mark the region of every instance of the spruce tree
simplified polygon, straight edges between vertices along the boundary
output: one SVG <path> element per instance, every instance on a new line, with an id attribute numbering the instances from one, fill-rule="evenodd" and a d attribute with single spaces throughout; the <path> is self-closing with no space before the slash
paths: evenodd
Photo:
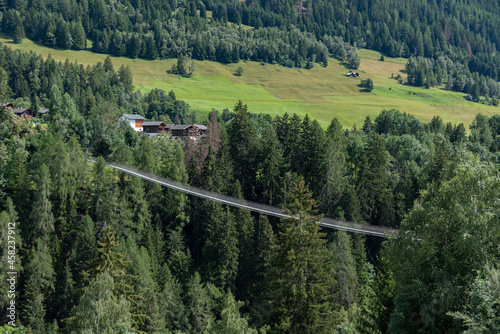
<path id="1" fill-rule="evenodd" d="M 371 224 L 378 224 L 386 226 L 391 226 L 394 220 L 393 203 L 393 198 L 391 190 L 389 188 L 389 180 L 386 172 L 388 160 L 388 156 L 382 139 L 377 133 L 372 132 L 368 140 L 367 145 L 362 157 L 363 162 L 359 173 L 358 188 L 358 194 L 360 198 L 363 217 L 365 221 Z"/>
<path id="2" fill-rule="evenodd" d="M 206 328 L 213 323 L 214 316 L 212 312 L 212 301 L 207 286 L 201 282 L 201 276 L 196 272 L 193 276 L 188 286 L 187 297 L 187 308 L 189 311 L 189 321 L 190 333 L 201 333 L 205 332 Z"/>
<path id="3" fill-rule="evenodd" d="M 255 257 L 255 232 L 254 221 L 251 215 L 250 211 L 242 209 L 235 209 L 234 215 L 238 241 L 238 248 L 239 252 L 238 261 L 238 270 L 236 280 L 237 289 L 234 291 L 240 300 L 249 300 L 251 296 L 251 292 L 255 279 L 256 258 Z M 235 197 L 242 199 L 241 189 L 239 186 L 239 182 L 237 180 L 235 187 Z"/>
<path id="4" fill-rule="evenodd" d="M 68 325 L 73 332 L 81 334 L 88 333 L 135 333 L 130 330 L 132 322 L 132 317 L 130 311 L 130 302 L 126 300 L 125 296 L 116 293 L 116 283 L 109 272 L 103 272 L 91 280 L 89 284 L 84 290 L 83 294 L 78 304 L 73 310 L 73 316 L 67 319 Z"/>
<path id="5" fill-rule="evenodd" d="M 335 286 L 334 290 L 337 308 L 343 307 L 348 310 L 356 301 L 357 276 L 355 260 L 352 254 L 352 241 L 349 235 L 343 231 L 337 231 L 335 234 L 335 238 L 329 246 L 335 261 L 335 268 L 333 274 L 335 281 Z"/>
<path id="6" fill-rule="evenodd" d="M 331 257 L 325 246 L 324 234 L 320 232 L 320 227 L 315 223 L 320 217 L 314 216 L 316 204 L 305 184 L 304 180 L 300 178 L 297 184 L 287 194 L 286 212 L 297 217 L 283 220 L 281 224 L 281 229 L 274 252 L 270 260 L 270 269 L 267 275 L 269 294 L 269 309 L 268 322 L 276 332 L 287 333 L 329 333 L 335 321 L 335 314 L 330 305 L 332 281 L 331 276 L 333 265 Z"/>
<path id="7" fill-rule="evenodd" d="M 247 105 L 243 105 L 242 101 L 240 100 L 233 109 L 236 114 L 230 125 L 229 136 L 229 152 L 234 165 L 234 174 L 236 179 L 240 180 L 241 185 L 243 192 L 245 198 L 253 197 L 256 173 L 255 167 L 256 159 L 256 147 L 257 141 L 255 130 L 250 122 L 248 109 Z"/>
<path id="8" fill-rule="evenodd" d="M 188 304 L 185 303 L 181 297 L 183 291 L 180 283 L 171 274 L 167 266 L 165 267 L 163 280 L 164 284 L 160 300 L 160 311 L 164 319 L 166 328 L 172 332 L 179 331 L 187 333 L 190 329 L 189 318 L 188 319 L 189 314 L 193 309 L 188 308 Z M 193 293 L 197 293 L 199 291 L 193 291 Z M 197 298 L 194 295 L 193 298 Z"/>
<path id="9" fill-rule="evenodd" d="M 118 251 L 119 245 L 116 241 L 114 235 L 108 226 L 105 230 L 102 238 L 98 245 L 98 249 L 99 257 L 92 262 L 85 274 L 90 280 L 94 279 L 101 280 L 100 276 L 110 276 L 113 281 L 113 294 L 119 299 L 122 295 L 130 306 L 130 310 L 132 317 L 132 324 L 136 329 L 145 321 L 145 316 L 137 311 L 138 302 L 141 298 L 134 293 L 133 283 L 137 278 L 126 271 L 131 262 L 125 260 L 125 254 Z"/>
<path id="10" fill-rule="evenodd" d="M 167 257 L 167 263 L 170 271 L 175 278 L 181 282 L 187 282 L 191 276 L 191 270 L 193 266 L 191 256 L 189 249 L 185 246 L 182 233 L 180 229 L 175 230 L 168 230 L 167 235 L 166 253 Z"/>
<path id="11" fill-rule="evenodd" d="M 257 179 L 260 185 L 258 193 L 263 195 L 262 201 L 267 204 L 273 205 L 282 202 L 282 170 L 283 163 L 282 146 L 277 137 L 276 132 L 272 126 L 268 126 L 261 140 L 260 146 L 258 178 Z"/>
<path id="12" fill-rule="evenodd" d="M 303 120 L 301 126 L 300 163 L 300 168 L 297 172 L 303 176 L 314 196 L 317 197 L 321 194 L 324 188 L 324 184 L 323 180 L 326 172 L 325 153 L 325 136 L 324 132 L 316 120 L 311 121 L 311 120 L 307 114 Z"/>
<path id="13" fill-rule="evenodd" d="M 218 287 L 228 290 L 235 291 L 235 282 L 238 271 L 239 258 L 238 237 L 238 233 L 236 226 L 235 216 L 229 208 L 218 203 L 207 202 L 205 213 L 206 218 L 205 227 L 205 231 L 206 237 L 202 252 L 202 264 L 204 276 Z"/>

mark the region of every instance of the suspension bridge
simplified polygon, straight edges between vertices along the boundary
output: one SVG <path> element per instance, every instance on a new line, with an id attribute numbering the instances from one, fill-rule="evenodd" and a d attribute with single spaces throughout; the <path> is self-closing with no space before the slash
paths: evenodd
<path id="1" fill-rule="evenodd" d="M 135 176 L 147 181 L 156 183 L 162 186 L 201 198 L 214 201 L 234 207 L 244 209 L 263 214 L 280 218 L 293 218 L 298 219 L 298 217 L 289 215 L 283 212 L 282 208 L 267 205 L 259 203 L 236 198 L 209 191 L 181 183 L 140 170 L 136 168 L 105 159 L 107 166 L 111 168 L 127 174 Z M 396 233 L 399 230 L 388 227 L 371 225 L 365 225 L 347 221 L 343 221 L 324 217 L 318 223 L 321 227 L 380 237 L 387 237 Z M 87 161 L 95 162 L 96 160 L 92 158 Z"/>

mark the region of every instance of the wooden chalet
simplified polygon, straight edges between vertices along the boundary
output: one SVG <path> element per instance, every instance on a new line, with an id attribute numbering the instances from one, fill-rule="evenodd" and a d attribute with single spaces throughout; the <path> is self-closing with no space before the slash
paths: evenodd
<path id="1" fill-rule="evenodd" d="M 171 134 L 172 132 L 172 137 L 185 138 L 197 139 L 201 137 L 204 133 L 204 132 L 194 125 L 174 125 L 170 128 Z"/>
<path id="2" fill-rule="evenodd" d="M 0 107 L 3 107 L 4 109 L 9 108 L 14 109 L 14 105 L 12 103 L 8 102 L 6 103 L 0 103 Z"/>
<path id="3" fill-rule="evenodd" d="M 147 121 L 142 123 L 143 131 L 143 133 L 147 133 L 149 135 L 154 135 L 163 132 L 170 132 L 169 130 L 169 126 L 165 123 L 161 121 Z"/>
<path id="4" fill-rule="evenodd" d="M 35 117 L 34 113 L 31 109 L 27 108 L 15 108 L 17 109 L 13 109 L 14 114 L 20 117 L 25 118 L 31 118 Z"/>

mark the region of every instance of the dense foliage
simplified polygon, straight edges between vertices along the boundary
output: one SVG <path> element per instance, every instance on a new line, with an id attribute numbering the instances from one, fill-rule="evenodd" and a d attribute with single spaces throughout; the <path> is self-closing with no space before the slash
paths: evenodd
<path id="1" fill-rule="evenodd" d="M 421 332 L 459 333 L 464 320 L 474 319 L 466 325 L 498 329 L 498 322 L 481 313 L 481 307 L 498 313 L 498 274 L 489 274 L 488 283 L 480 284 L 486 270 L 498 262 L 500 134 L 500 116 L 477 115 L 467 136 L 464 125 L 445 124 L 438 115 L 427 124 L 396 110 L 384 110 L 372 121 L 368 116 L 361 130 L 345 130 L 335 118 L 325 131 L 312 118 L 285 114 L 279 117 L 252 114 L 241 100 L 232 111 L 213 112 L 207 120 L 201 119 L 171 93 L 155 90 L 143 95 L 132 90 L 130 69 L 122 67 L 116 72 L 110 59 L 93 66 L 63 63 L 2 47 L 0 51 L 4 86 L 12 88 L 1 92 L 21 107 L 50 107 L 49 118 L 22 119 L 6 109 L 0 112 L 0 245 L 7 245 L 7 224 L 16 223 L 18 286 L 17 312 L 19 323 L 35 333 L 93 333 L 98 329 L 111 333 L 230 333 L 316 333 L 336 331 L 344 333 Z M 301 219 L 281 221 L 175 192 L 107 168 L 102 156 L 94 164 L 85 159 L 90 155 L 103 156 L 173 180 L 225 194 L 283 207 Z M 198 142 L 174 140 L 167 136 L 139 136 L 130 126 L 117 126 L 117 118 L 123 113 L 138 113 L 155 120 L 209 124 L 208 134 Z M 322 231 L 311 221 L 317 210 L 332 218 L 402 228 L 401 236 L 382 245 L 380 239 L 333 231 Z M 6 285 L 0 285 L 0 316 L 6 316 Z M 6 249 L 2 247 L 1 280 L 7 272 Z"/>

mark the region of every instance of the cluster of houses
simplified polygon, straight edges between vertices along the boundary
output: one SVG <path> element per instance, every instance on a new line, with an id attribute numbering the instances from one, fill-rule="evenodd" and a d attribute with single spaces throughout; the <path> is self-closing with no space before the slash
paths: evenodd
<path id="1" fill-rule="evenodd" d="M 143 133 L 152 136 L 162 133 L 169 133 L 174 138 L 179 138 L 183 139 L 188 138 L 196 140 L 203 136 L 207 130 L 206 125 L 194 124 L 181 124 L 177 125 L 173 124 L 167 124 L 161 121 L 147 121 L 142 115 L 124 114 L 119 117 L 119 121 L 123 121 L 129 124 L 137 132 L 142 134 Z M 28 108 L 17 108 L 11 103 L 0 103 L 0 108 L 9 109 L 16 115 L 23 118 L 45 118 L 50 110 L 46 108 L 40 108 L 37 112 Z"/>
<path id="2" fill-rule="evenodd" d="M 142 115 L 124 114 L 119 117 L 119 122 L 122 121 L 127 123 L 137 132 L 146 134 L 149 136 L 153 136 L 162 133 L 169 133 L 174 138 L 179 138 L 183 139 L 188 138 L 196 140 L 203 136 L 207 130 L 206 125 L 194 124 L 181 124 L 177 125 L 173 124 L 167 124 L 161 121 L 147 121 Z"/>
<path id="3" fill-rule="evenodd" d="M 35 111 L 29 108 L 15 108 L 15 106 L 11 103 L 0 103 L 0 107 L 2 107 L 5 109 L 11 109 L 14 114 L 20 117 L 25 118 L 31 118 L 29 119 L 36 117 L 44 118 L 47 114 L 49 111 L 49 109 L 41 107 L 38 111 Z"/>

